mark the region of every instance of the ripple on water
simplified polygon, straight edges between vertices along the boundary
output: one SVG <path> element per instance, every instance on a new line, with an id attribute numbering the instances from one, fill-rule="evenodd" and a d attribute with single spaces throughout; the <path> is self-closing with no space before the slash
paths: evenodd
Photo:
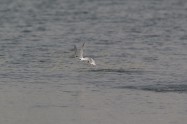
<path id="1" fill-rule="evenodd" d="M 112 87 L 114 88 L 121 89 L 125 89 L 140 90 L 148 91 L 159 92 L 165 93 L 168 92 L 174 92 L 183 93 L 187 93 L 187 85 L 185 84 L 176 85 L 178 84 L 173 84 L 171 85 L 152 85 L 136 86 L 124 86 Z"/>
<path id="2" fill-rule="evenodd" d="M 132 74 L 141 74 L 145 73 L 145 71 L 137 69 L 125 69 L 122 68 L 118 69 L 97 69 L 87 70 L 90 72 L 100 72 L 111 73 L 109 72 L 119 73 Z"/>

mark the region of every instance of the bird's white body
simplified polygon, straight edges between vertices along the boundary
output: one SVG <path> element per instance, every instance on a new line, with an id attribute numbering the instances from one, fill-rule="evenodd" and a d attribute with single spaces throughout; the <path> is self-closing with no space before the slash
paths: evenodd
<path id="1" fill-rule="evenodd" d="M 79 58 L 81 62 L 82 61 L 89 61 L 90 58 L 86 57 L 84 58 Z"/>

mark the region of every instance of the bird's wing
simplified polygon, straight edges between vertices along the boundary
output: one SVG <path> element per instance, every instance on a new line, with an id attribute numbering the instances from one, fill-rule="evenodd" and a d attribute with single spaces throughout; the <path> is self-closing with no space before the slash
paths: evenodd
<path id="1" fill-rule="evenodd" d="M 78 57 L 77 50 L 77 48 L 75 44 L 74 47 L 75 57 Z"/>
<path id="2" fill-rule="evenodd" d="M 90 64 L 96 65 L 95 60 L 91 58 L 90 59 Z"/>
<path id="3" fill-rule="evenodd" d="M 80 50 L 80 58 L 83 58 L 83 50 L 85 43 L 86 42 L 84 42 Z"/>

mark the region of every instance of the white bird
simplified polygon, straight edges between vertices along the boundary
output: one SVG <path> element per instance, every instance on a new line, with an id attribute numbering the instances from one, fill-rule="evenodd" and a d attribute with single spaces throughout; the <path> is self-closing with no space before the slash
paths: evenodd
<path id="1" fill-rule="evenodd" d="M 90 64 L 95 66 L 96 65 L 95 61 L 91 58 L 87 57 L 83 57 L 83 50 L 85 43 L 86 42 L 84 42 L 80 50 L 80 56 L 79 57 L 80 61 L 86 61 Z"/>

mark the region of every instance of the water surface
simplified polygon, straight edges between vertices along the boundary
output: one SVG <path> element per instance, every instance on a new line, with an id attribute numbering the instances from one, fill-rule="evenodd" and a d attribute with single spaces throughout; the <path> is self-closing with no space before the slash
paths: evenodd
<path id="1" fill-rule="evenodd" d="M 64 115 L 63 117 L 71 117 L 76 120 L 85 120 L 78 117 L 80 107 L 76 104 L 76 100 L 80 101 L 80 93 L 87 90 L 92 94 L 99 93 L 100 95 L 107 90 L 125 92 L 129 90 L 133 93 L 140 92 L 147 92 L 160 93 L 164 95 L 172 93 L 181 94 L 186 94 L 187 90 L 187 63 L 187 33 L 187 4 L 185 0 L 181 0 L 177 1 L 173 0 L 156 0 L 94 0 L 32 0 L 1 0 L 0 4 L 0 90 L 1 94 L 11 93 L 12 90 L 19 94 L 14 97 L 20 97 L 23 104 L 30 102 L 25 108 L 16 106 L 20 103 L 10 99 L 3 102 L 6 106 L 7 102 L 27 113 L 26 109 L 31 109 L 31 116 L 35 112 L 35 108 L 47 109 L 47 113 L 51 110 L 58 115 Z M 85 55 L 92 57 L 96 60 L 97 67 L 93 67 L 85 63 L 80 62 L 78 59 L 73 57 L 73 45 L 76 44 L 79 48 L 86 40 L 85 51 Z M 16 119 L 16 123 L 23 123 L 18 121 L 21 116 L 9 118 L 6 114 L 2 114 L 5 119 L 2 123 Z M 58 101 L 59 98 L 65 98 L 61 101 L 69 101 L 64 105 L 57 103 L 52 104 L 49 99 L 53 99 L 52 101 Z M 58 108 L 71 108 L 72 110 L 67 114 L 61 111 L 55 110 Z M 44 106 L 41 100 L 34 98 L 38 96 L 47 102 Z M 39 123 L 50 123 L 50 121 L 42 121 Z M 53 123 L 53 115 L 47 115 L 52 118 L 51 123 Z M 32 117 L 27 117 L 31 124 Z M 24 101 L 24 99 L 34 99 L 31 101 Z M 11 113 L 13 111 L 6 109 L 7 113 Z M 21 97 L 24 94 L 28 94 L 28 96 Z M 64 96 L 61 94 L 66 94 L 71 96 Z M 72 122 L 71 118 L 67 123 Z M 187 113 L 185 109 L 182 113 Z M 7 98 L 6 95 L 1 98 Z M 185 101 L 180 104 L 186 103 L 186 99 Z M 45 93 L 49 95 L 45 97 Z"/>

